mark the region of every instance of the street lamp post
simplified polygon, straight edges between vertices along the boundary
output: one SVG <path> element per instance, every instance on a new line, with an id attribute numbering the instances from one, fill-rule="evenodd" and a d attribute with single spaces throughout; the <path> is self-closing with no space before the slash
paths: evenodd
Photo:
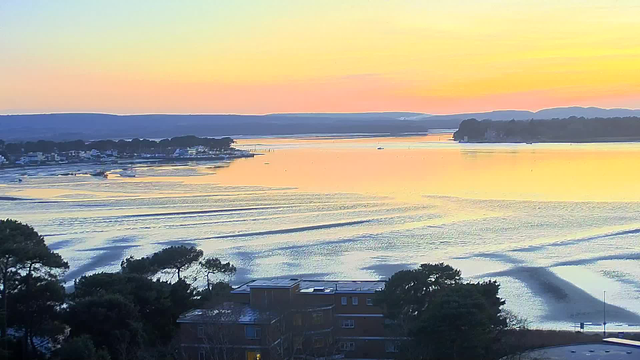
<path id="1" fill-rule="evenodd" d="M 603 337 L 606 337 L 606 291 L 603 291 Z"/>

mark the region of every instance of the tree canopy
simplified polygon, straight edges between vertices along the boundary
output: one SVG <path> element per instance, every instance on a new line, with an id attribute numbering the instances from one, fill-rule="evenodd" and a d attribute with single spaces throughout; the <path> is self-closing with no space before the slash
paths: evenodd
<path id="1" fill-rule="evenodd" d="M 70 334 L 71 338 L 83 335 L 89 335 L 96 346 L 106 348 L 113 359 L 128 359 L 142 348 L 144 336 L 138 312 L 135 306 L 121 296 L 108 294 L 109 295 L 91 297 L 79 300 L 72 304 L 68 309 L 67 322 L 71 330 Z"/>
<path id="2" fill-rule="evenodd" d="M 498 297 L 499 286 L 496 282 L 473 283 L 463 283 L 460 271 L 443 263 L 436 264 L 422 264 L 416 269 L 399 271 L 389 279 L 385 288 L 376 295 L 376 302 L 385 310 L 385 317 L 392 321 L 388 326 L 390 331 L 400 338 L 404 337 L 409 340 L 403 342 L 402 350 L 403 356 L 413 359 L 438 360 L 475 359 L 491 358 L 497 341 L 497 334 L 506 327 L 506 320 L 501 314 L 504 301 Z"/>
<path id="3" fill-rule="evenodd" d="M 40 235 L 30 226 L 14 220 L 0 220 L 0 279 L 2 306 L 0 334 L 2 340 L 2 349 L 7 351 L 7 342 L 8 326 L 22 330 L 23 335 L 22 350 L 27 355 L 36 351 L 34 340 L 35 336 L 56 336 L 56 309 L 64 302 L 64 291 L 61 286 L 59 278 L 69 266 L 60 255 L 50 250 L 45 243 L 44 238 Z"/>
<path id="4" fill-rule="evenodd" d="M 188 269 L 192 266 L 198 263 L 198 261 L 203 257 L 203 251 L 194 247 L 180 246 L 171 246 L 153 254 L 151 258 L 151 265 L 161 270 L 167 270 L 175 272 L 177 275 L 178 280 L 181 280 L 181 272 Z"/>
<path id="5" fill-rule="evenodd" d="M 493 281 L 483 283 L 472 283 L 458 284 L 444 288 L 436 293 L 426 310 L 420 317 L 417 324 L 412 330 L 410 334 L 413 338 L 418 339 L 428 359 L 456 360 L 471 359 L 483 359 L 492 358 L 498 344 L 498 333 L 507 326 L 506 321 L 501 315 L 501 306 L 505 303 L 498 296 L 499 285 Z"/>
<path id="6" fill-rule="evenodd" d="M 183 272 L 197 265 L 203 269 L 195 272 L 194 282 L 202 284 L 205 280 L 203 274 L 234 274 L 235 267 L 214 257 L 201 262 L 203 251 L 194 247 L 172 246 L 140 259 L 130 258 L 123 260 L 121 272 L 85 275 L 74 281 L 73 293 L 67 294 L 60 279 L 68 265 L 61 256 L 48 248 L 43 238 L 32 227 L 13 220 L 0 220 L 0 271 L 2 291 L 2 346 L 0 350 L 0 359 L 36 359 L 44 356 L 42 344 L 46 342 L 49 349 L 61 343 L 61 347 L 52 352 L 51 359 L 127 360 L 171 358 L 175 351 L 173 342 L 178 328 L 177 318 L 190 308 L 211 306 L 218 303 L 227 297 L 231 288 L 226 282 L 209 283 L 201 289 L 185 281 Z M 177 280 L 168 279 L 164 276 L 154 276 L 164 271 L 177 275 Z"/>
<path id="7" fill-rule="evenodd" d="M 432 296 L 434 291 L 446 286 L 450 286 L 462 282 L 460 271 L 450 266 L 443 263 L 436 264 L 422 264 L 417 269 L 409 270 L 403 270 L 396 273 L 388 280 L 384 290 L 378 294 L 377 301 L 385 306 L 387 316 L 391 319 L 407 321 L 411 318 L 418 317 L 426 308 Z"/>
<path id="8" fill-rule="evenodd" d="M 161 271 L 167 271 L 174 272 L 177 276 L 178 281 L 182 279 L 181 275 L 183 271 L 188 269 L 197 263 L 203 257 L 203 251 L 194 247 L 181 246 L 170 246 L 150 256 L 138 259 L 131 257 L 124 260 L 121 264 L 122 272 L 147 276 L 152 276 Z"/>
<path id="9" fill-rule="evenodd" d="M 204 270 L 206 278 L 207 284 L 207 289 L 210 290 L 212 289 L 212 282 L 211 277 L 217 274 L 220 274 L 224 276 L 233 276 L 236 272 L 236 267 L 229 262 L 223 264 L 219 258 L 210 257 L 200 262 L 200 267 Z"/>
<path id="10" fill-rule="evenodd" d="M 60 360 L 109 360 L 111 359 L 108 353 L 103 350 L 96 350 L 92 340 L 87 334 L 71 339 L 60 347 L 56 352 L 53 359 Z"/>

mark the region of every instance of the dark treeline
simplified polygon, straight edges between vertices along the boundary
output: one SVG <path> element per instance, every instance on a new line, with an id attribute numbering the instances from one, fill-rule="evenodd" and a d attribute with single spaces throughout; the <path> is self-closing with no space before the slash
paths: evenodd
<path id="1" fill-rule="evenodd" d="M 47 153 L 77 151 L 89 151 L 94 149 L 99 151 L 116 150 L 121 153 L 139 153 L 144 152 L 163 153 L 170 149 L 183 148 L 197 146 L 204 146 L 209 148 L 222 150 L 229 149 L 234 142 L 232 138 L 228 137 L 218 138 L 212 138 L 200 137 L 189 135 L 160 140 L 160 141 L 146 139 L 118 140 L 101 140 L 86 142 L 82 140 L 66 141 L 59 142 L 42 140 L 13 143 L 6 143 L 0 139 L 0 151 L 3 147 L 5 152 L 12 155 L 33 152 L 40 152 Z"/>
<path id="2" fill-rule="evenodd" d="M 384 289 L 378 293 L 375 302 L 385 310 L 385 317 L 390 320 L 386 330 L 398 337 L 411 339 L 400 343 L 399 349 L 402 359 L 446 360 L 451 359 L 498 359 L 516 350 L 502 341 L 504 333 L 508 330 L 517 330 L 524 323 L 501 308 L 506 303 L 498 296 L 499 284 L 493 281 L 474 283 L 464 282 L 460 271 L 440 262 L 439 264 L 423 264 L 416 269 L 399 271 L 389 279 Z"/>
<path id="3" fill-rule="evenodd" d="M 140 259 L 130 258 L 124 259 L 119 272 L 84 275 L 75 281 L 73 292 L 67 293 L 63 285 L 63 276 L 69 265 L 61 256 L 47 247 L 43 238 L 32 227 L 13 220 L 0 220 L 0 359 L 18 359 L 99 360 L 178 359 L 176 339 L 178 328 L 176 321 L 180 314 L 192 308 L 215 306 L 226 299 L 231 288 L 228 281 L 235 272 L 235 267 L 214 257 L 204 259 L 202 250 L 193 247 L 177 246 L 168 247 L 157 253 Z M 206 284 L 200 287 L 194 286 L 197 282 Z"/>
<path id="4" fill-rule="evenodd" d="M 600 141 L 623 141 L 640 139 L 640 117 L 608 118 L 585 118 L 571 117 L 564 119 L 517 121 L 498 121 L 469 119 L 462 122 L 454 135 L 454 139 L 458 141 L 464 141 L 466 136 L 467 141 L 474 142 L 577 142 Z"/>

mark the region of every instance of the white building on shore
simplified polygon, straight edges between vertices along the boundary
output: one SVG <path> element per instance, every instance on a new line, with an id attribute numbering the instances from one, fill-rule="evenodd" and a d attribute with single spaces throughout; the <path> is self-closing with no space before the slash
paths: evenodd
<path id="1" fill-rule="evenodd" d="M 45 157 L 43 153 L 41 152 L 31 152 L 27 154 L 26 158 L 28 163 L 39 163 L 45 160 Z"/>

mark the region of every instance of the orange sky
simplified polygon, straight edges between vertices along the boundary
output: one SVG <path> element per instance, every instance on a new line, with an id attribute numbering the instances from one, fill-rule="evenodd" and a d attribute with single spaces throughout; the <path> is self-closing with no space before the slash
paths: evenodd
<path id="1" fill-rule="evenodd" d="M 505 109 L 537 109 L 556 106 L 579 105 L 640 108 L 640 3 L 636 0 L 519 0 L 383 1 L 371 0 L 247 1 L 220 2 L 204 1 L 178 2 L 166 0 L 146 1 L 8 1 L 0 2 L 0 113 L 65 112 L 153 113 L 236 113 L 393 111 L 448 113 Z"/>

